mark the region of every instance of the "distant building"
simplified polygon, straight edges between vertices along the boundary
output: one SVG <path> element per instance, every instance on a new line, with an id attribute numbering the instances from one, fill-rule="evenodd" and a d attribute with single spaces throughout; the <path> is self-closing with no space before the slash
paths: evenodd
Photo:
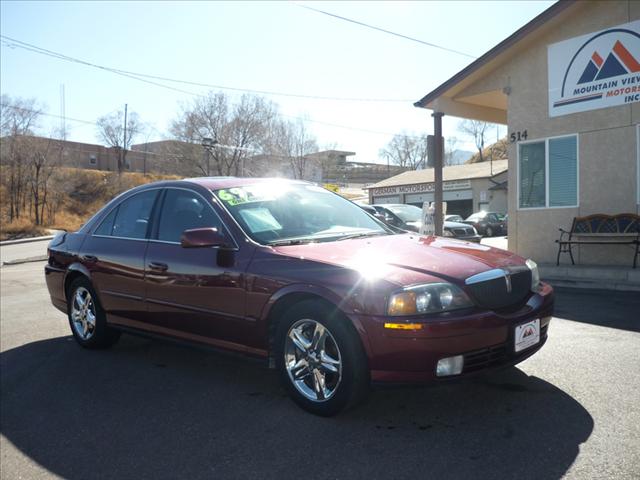
<path id="1" fill-rule="evenodd" d="M 447 214 L 458 214 L 465 218 L 474 212 L 483 210 L 507 213 L 507 176 L 508 160 L 499 160 L 492 162 L 487 162 L 449 166 L 443 168 L 443 199 L 447 204 Z M 421 207 L 425 201 L 430 202 L 434 201 L 434 194 L 435 186 L 433 168 L 413 171 L 408 171 L 377 183 L 368 187 L 370 204 L 399 203 L 411 204 Z"/>
<path id="2" fill-rule="evenodd" d="M 198 176 L 206 173 L 207 153 L 201 145 L 174 140 L 163 140 L 132 145 L 126 153 L 122 171 L 176 175 L 183 176 Z M 319 183 L 335 184 L 340 186 L 360 187 L 377 182 L 407 170 L 403 167 L 347 161 L 348 157 L 355 155 L 355 152 L 336 150 L 326 150 L 307 155 L 304 160 L 303 179 Z M 44 145 L 46 143 L 62 151 L 61 166 L 109 171 L 117 171 L 121 152 L 119 148 L 33 136 L 21 136 L 21 138 Z M 238 175 L 245 176 L 295 178 L 294 163 L 290 157 L 260 154 L 243 159 L 238 166 Z M 2 163 L 4 159 L 9 137 L 4 137 L 1 142 Z M 210 166 L 210 174 L 216 175 L 213 162 Z"/>
<path id="3" fill-rule="evenodd" d="M 14 137 L 8 136 L 0 139 L 0 163 L 5 163 L 11 140 L 18 140 L 26 144 L 41 147 L 47 147 L 61 152 L 61 157 L 58 161 L 60 166 L 108 171 L 118 171 L 118 164 L 122 151 L 116 147 L 106 147 L 101 145 L 54 139 L 45 137 L 21 135 Z M 146 170 L 149 153 L 128 150 L 123 161 L 123 171 L 143 172 Z"/>

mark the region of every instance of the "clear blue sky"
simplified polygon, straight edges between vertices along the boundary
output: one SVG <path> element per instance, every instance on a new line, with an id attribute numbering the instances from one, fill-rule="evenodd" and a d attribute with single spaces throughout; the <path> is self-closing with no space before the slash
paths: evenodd
<path id="1" fill-rule="evenodd" d="M 2 34 L 31 44 L 108 67 L 224 86 L 322 96 L 407 100 L 402 102 L 364 102 L 330 101 L 269 96 L 280 105 L 281 114 L 308 118 L 308 128 L 317 136 L 320 145 L 335 144 L 338 148 L 357 152 L 356 161 L 377 161 L 378 151 L 398 132 L 432 132 L 431 112 L 411 106 L 417 100 L 468 64 L 471 59 L 358 26 L 301 8 L 293 2 L 33 2 L 3 1 L 0 5 Z M 125 103 L 153 128 L 150 140 L 166 138 L 168 125 L 181 105 L 192 97 L 77 64 L 70 63 L 2 44 L 0 59 L 0 90 L 5 95 L 37 98 L 51 114 L 60 114 L 60 84 L 65 84 L 67 117 L 94 121 L 103 114 L 122 108 Z M 314 2 L 307 5 L 474 55 L 478 57 L 551 5 L 550 1 L 446 2 L 425 1 L 421 2 Z M 68 139 L 97 143 L 95 126 L 68 121 Z M 455 130 L 457 119 L 445 118 L 445 135 L 461 136 Z M 192 92 L 203 93 L 207 88 L 166 83 Z M 311 121 L 325 122 L 382 133 L 373 133 L 330 126 Z M 47 118 L 42 133 L 59 124 L 59 120 Z M 233 99 L 239 94 L 228 92 Z"/>

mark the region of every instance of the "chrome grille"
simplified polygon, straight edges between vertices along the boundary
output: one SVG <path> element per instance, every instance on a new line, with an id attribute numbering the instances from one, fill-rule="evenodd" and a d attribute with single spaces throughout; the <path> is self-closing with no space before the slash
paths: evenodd
<path id="1" fill-rule="evenodd" d="M 454 228 L 453 231 L 454 235 L 459 236 L 468 236 L 473 235 L 473 232 L 471 228 Z"/>
<path id="2" fill-rule="evenodd" d="M 531 289 L 531 272 L 528 268 L 511 271 L 506 271 L 498 269 L 476 275 L 467 279 L 466 283 L 469 292 L 478 305 L 485 308 L 494 309 L 512 307 L 525 302 Z M 508 274 L 510 281 L 509 283 L 506 278 Z"/>

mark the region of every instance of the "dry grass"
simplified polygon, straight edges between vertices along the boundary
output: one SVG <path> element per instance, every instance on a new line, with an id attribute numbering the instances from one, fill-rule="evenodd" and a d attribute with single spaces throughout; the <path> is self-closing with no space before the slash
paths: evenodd
<path id="1" fill-rule="evenodd" d="M 161 180 L 168 180 L 182 178 L 177 176 L 151 174 L 145 175 L 138 173 L 123 173 L 120 177 L 117 173 L 92 170 L 69 168 L 59 168 L 52 177 L 50 185 L 50 199 L 56 204 L 52 215 L 45 215 L 45 225 L 35 227 L 33 219 L 25 216 L 11 222 L 8 221 L 8 199 L 5 187 L 0 189 L 0 240 L 22 238 L 48 234 L 47 229 L 63 229 L 69 231 L 76 230 L 106 203 L 120 193 L 139 185 Z"/>
<path id="2" fill-rule="evenodd" d="M 38 226 L 35 226 L 31 220 L 26 218 L 22 218 L 9 223 L 3 223 L 0 229 L 0 240 L 4 240 L 15 239 L 47 235 L 48 233 L 46 228 Z"/>

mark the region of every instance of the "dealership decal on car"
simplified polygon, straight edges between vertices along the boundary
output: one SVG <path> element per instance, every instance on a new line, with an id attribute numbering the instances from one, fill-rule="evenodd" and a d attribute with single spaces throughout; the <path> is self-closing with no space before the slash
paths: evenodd
<path id="1" fill-rule="evenodd" d="M 640 20 L 556 43 L 548 46 L 549 117 L 553 117 L 640 101 Z"/>

